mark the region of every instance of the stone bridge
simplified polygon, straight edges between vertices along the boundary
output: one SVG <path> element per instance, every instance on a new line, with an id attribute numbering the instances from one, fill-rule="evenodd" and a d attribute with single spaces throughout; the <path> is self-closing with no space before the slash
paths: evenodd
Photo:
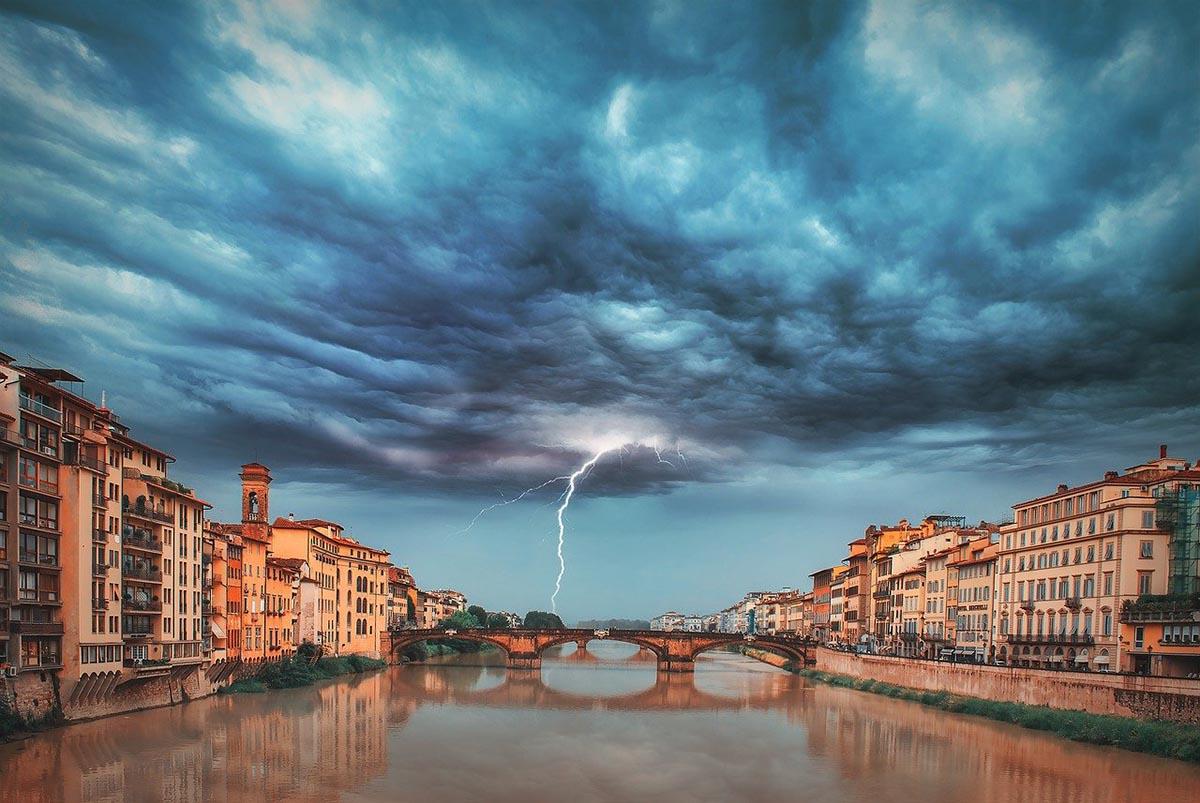
<path id="1" fill-rule="evenodd" d="M 528 669 L 540 668 L 543 651 L 551 647 L 574 642 L 582 650 L 590 640 L 597 639 L 624 642 L 646 649 L 656 656 L 658 671 L 677 672 L 692 672 L 696 658 L 700 653 L 732 645 L 750 646 L 780 654 L 801 665 L 814 663 L 815 655 L 813 643 L 792 636 L 750 635 L 727 633 L 636 630 L 548 629 L 433 629 L 397 629 L 389 631 L 383 638 L 383 650 L 394 662 L 399 651 L 416 643 L 452 638 L 489 644 L 504 650 L 509 668 Z"/>

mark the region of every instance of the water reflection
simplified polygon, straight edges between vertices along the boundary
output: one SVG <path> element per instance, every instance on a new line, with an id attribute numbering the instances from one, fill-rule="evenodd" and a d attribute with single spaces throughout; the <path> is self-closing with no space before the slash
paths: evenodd
<path id="1" fill-rule="evenodd" d="M 586 651 L 548 656 L 541 672 L 508 672 L 486 653 L 288 692 L 214 699 L 73 726 L 0 749 L 0 801 L 383 800 L 410 799 L 515 801 L 571 798 L 573 802 L 612 800 L 698 800 L 947 801 L 969 800 L 1030 803 L 1194 799 L 1200 771 L 1185 764 L 1070 743 L 1032 732 L 847 690 L 815 686 L 736 655 L 714 654 L 699 662 L 696 675 L 657 675 L 653 664 L 616 645 L 590 645 Z"/>

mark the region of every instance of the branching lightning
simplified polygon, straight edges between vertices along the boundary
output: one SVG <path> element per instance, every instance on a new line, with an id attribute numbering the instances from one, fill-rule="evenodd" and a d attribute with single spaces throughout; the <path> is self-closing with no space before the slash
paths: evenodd
<path id="1" fill-rule="evenodd" d="M 559 570 L 555 584 L 555 589 L 551 597 L 552 611 L 557 613 L 556 599 L 561 589 L 561 585 L 565 572 L 565 562 L 563 553 L 565 530 L 564 515 L 575 493 L 577 481 L 595 466 L 599 460 L 608 450 L 604 450 L 597 453 L 569 476 L 567 488 L 563 494 L 557 512 L 558 537 L 557 546 L 557 555 L 559 563 Z"/>
<path id="2" fill-rule="evenodd" d="M 557 597 L 560 592 L 566 569 L 564 552 L 565 538 L 565 516 L 581 480 L 585 478 L 603 457 L 610 452 L 618 452 L 624 466 L 623 457 L 630 452 L 625 445 L 606 448 L 599 451 L 569 474 L 554 477 L 536 486 L 531 487 L 512 497 L 489 505 L 481 509 L 464 528 L 456 534 L 460 535 L 468 533 L 482 517 L 495 509 L 516 503 L 545 488 L 559 482 L 566 482 L 565 488 L 552 504 L 556 504 L 557 540 L 556 552 L 559 565 L 554 591 L 550 598 L 552 610 L 557 614 Z M 656 443 L 649 446 L 655 453 L 657 463 L 676 469 L 676 464 L 663 457 L 663 449 Z M 687 467 L 687 460 L 677 445 L 674 453 L 683 466 Z"/>

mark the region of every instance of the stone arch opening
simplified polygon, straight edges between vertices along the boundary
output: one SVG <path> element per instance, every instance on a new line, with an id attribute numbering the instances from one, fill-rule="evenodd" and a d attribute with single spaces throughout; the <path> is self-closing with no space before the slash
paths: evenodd
<path id="1" fill-rule="evenodd" d="M 693 662 L 701 655 L 707 652 L 726 651 L 730 647 L 747 647 L 780 656 L 788 662 L 800 667 L 805 665 L 808 657 L 805 651 L 791 646 L 770 641 L 756 640 L 749 642 L 738 640 L 705 644 L 691 652 L 690 658 Z"/>
<path id="2" fill-rule="evenodd" d="M 415 645 L 425 643 L 434 643 L 453 640 L 466 641 L 493 646 L 501 651 L 504 655 L 506 660 L 510 658 L 510 651 L 507 645 L 501 641 L 472 633 L 458 632 L 448 632 L 430 633 L 426 632 L 407 639 L 393 637 L 390 651 L 393 659 L 406 649 Z"/>
<path id="3" fill-rule="evenodd" d="M 600 638 L 593 635 L 582 637 L 575 635 L 552 639 L 541 645 L 538 651 L 538 655 L 540 659 L 546 650 L 564 644 L 595 641 L 603 641 L 629 644 L 651 652 L 657 660 L 664 660 L 665 654 L 662 649 L 657 645 L 632 637 L 617 635 L 612 635 Z"/>

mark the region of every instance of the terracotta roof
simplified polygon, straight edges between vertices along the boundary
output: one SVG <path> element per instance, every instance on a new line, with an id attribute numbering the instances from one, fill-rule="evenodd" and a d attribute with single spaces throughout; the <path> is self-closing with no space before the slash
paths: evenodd
<path id="1" fill-rule="evenodd" d="M 268 565 L 272 565 L 298 572 L 304 565 L 306 561 L 300 558 L 284 558 L 269 556 L 265 560 Z"/>

